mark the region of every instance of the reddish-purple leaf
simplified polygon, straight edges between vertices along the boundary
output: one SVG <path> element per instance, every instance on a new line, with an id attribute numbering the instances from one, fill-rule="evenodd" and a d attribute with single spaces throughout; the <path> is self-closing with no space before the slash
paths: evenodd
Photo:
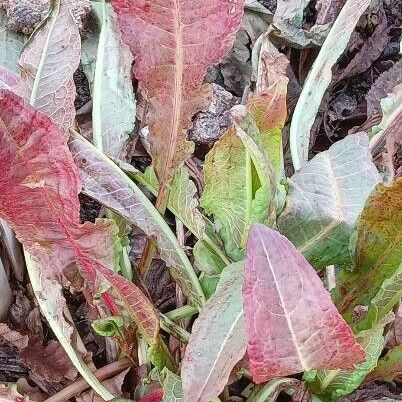
<path id="1" fill-rule="evenodd" d="M 258 383 L 280 376 L 285 376 L 313 369 L 352 369 L 355 364 L 363 362 L 365 358 L 364 351 L 356 341 L 350 328 L 340 316 L 317 274 L 300 252 L 283 236 L 277 232 L 262 225 L 254 225 L 249 233 L 243 292 L 248 354 L 253 380 Z"/>
<path id="2" fill-rule="evenodd" d="M 42 266 L 43 274 L 51 278 L 63 274 L 64 269 L 77 263 L 85 273 L 93 290 L 96 284 L 96 274 L 100 273 L 123 295 L 122 299 L 132 317 L 147 340 L 152 341 L 158 332 L 159 319 L 151 304 L 135 285 L 112 272 L 116 254 L 114 240 L 118 230 L 113 221 L 99 219 L 95 224 L 88 222 L 80 225 L 78 194 L 80 190 L 80 183 L 76 167 L 61 131 L 49 118 L 36 110 L 21 98 L 7 90 L 0 90 L 0 169 L 2 173 L 0 177 L 0 217 L 6 220 L 31 255 Z M 116 307 L 109 294 L 105 293 L 103 299 L 114 314 Z M 137 297 L 133 303 L 132 293 Z"/>
<path id="3" fill-rule="evenodd" d="M 208 100 L 202 88 L 203 79 L 208 67 L 219 62 L 232 45 L 236 31 L 240 24 L 243 12 L 244 0 L 209 0 L 199 1 L 177 0 L 112 0 L 112 4 L 118 16 L 118 22 L 124 40 L 129 46 L 135 58 L 134 72 L 139 82 L 140 88 L 145 94 L 149 103 L 147 122 L 150 126 L 151 148 L 155 170 L 163 187 L 172 169 L 176 168 L 192 153 L 192 144 L 186 140 L 186 131 L 191 125 L 192 116 L 206 105 Z"/>

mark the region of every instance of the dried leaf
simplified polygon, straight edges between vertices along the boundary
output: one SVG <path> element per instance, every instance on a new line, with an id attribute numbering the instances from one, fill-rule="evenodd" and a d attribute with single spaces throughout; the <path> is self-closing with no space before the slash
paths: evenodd
<path id="1" fill-rule="evenodd" d="M 366 96 L 367 106 L 367 115 L 372 116 L 376 114 L 381 112 L 381 105 L 380 103 L 381 99 L 386 98 L 388 94 L 392 92 L 393 88 L 399 84 L 402 84 L 402 60 L 398 60 L 391 68 L 380 75 L 371 87 L 369 91 Z"/>
<path id="2" fill-rule="evenodd" d="M 183 0 L 164 0 L 159 3 L 121 0 L 113 0 L 112 4 L 118 16 L 119 26 L 123 35 L 123 39 L 129 46 L 135 58 L 135 74 L 139 82 L 140 89 L 146 93 L 149 106 L 147 116 L 151 137 L 151 149 L 154 167 L 162 187 L 170 181 L 169 174 L 191 154 L 193 147 L 186 139 L 186 131 L 191 125 L 191 117 L 206 105 L 207 99 L 201 87 L 204 76 L 208 67 L 219 62 L 233 44 L 234 35 L 240 24 L 243 11 L 244 0 L 210 0 L 199 3 L 190 2 Z"/>
<path id="3" fill-rule="evenodd" d="M 20 356 L 25 365 L 29 368 L 34 376 L 39 378 L 43 381 L 53 383 L 59 383 L 66 378 L 71 381 L 75 380 L 77 376 L 77 371 L 62 347 L 57 341 L 52 340 L 45 346 L 42 345 L 42 341 L 36 337 L 30 339 L 27 347 L 20 354 Z"/>
<path id="4" fill-rule="evenodd" d="M 364 41 L 363 45 L 355 55 L 344 70 L 342 72 L 337 80 L 343 80 L 361 73 L 367 70 L 372 64 L 375 61 L 379 58 L 387 45 L 389 41 L 389 32 L 391 28 L 388 23 L 386 15 L 381 6 L 381 12 L 378 14 L 381 20 L 374 30 L 372 34 L 368 39 Z"/>
<path id="5" fill-rule="evenodd" d="M 384 306 L 380 307 L 384 300 L 381 296 L 379 301 L 375 296 L 384 285 L 392 292 L 394 286 L 399 293 L 398 282 L 398 272 L 402 257 L 401 241 L 402 231 L 402 177 L 391 185 L 379 184 L 369 198 L 357 224 L 357 237 L 355 251 L 355 268 L 354 272 L 343 271 L 339 277 L 336 291 L 334 297 L 339 309 L 343 314 L 347 321 L 351 322 L 354 308 L 359 305 L 369 305 L 372 301 L 374 309 L 388 307 L 386 302 Z M 372 311 L 369 316 L 375 320 L 378 311 Z M 392 283 L 392 276 L 395 276 L 395 283 Z M 372 312 L 375 316 L 371 317 Z M 380 301 L 380 305 L 376 306 Z"/>
<path id="6" fill-rule="evenodd" d="M 79 66 L 81 43 L 78 28 L 71 14 L 66 0 L 54 0 L 53 8 L 45 23 L 36 30 L 24 48 L 19 61 L 24 79 L 31 91 L 31 104 L 40 111 L 45 113 L 62 128 L 63 133 L 67 136 L 69 128 L 74 125 L 75 113 L 74 103 L 75 97 L 75 87 L 73 79 L 73 74 Z"/>
<path id="7" fill-rule="evenodd" d="M 283 234 L 287 236 L 293 243 L 315 267 L 321 267 L 333 264 L 344 264 L 350 262 L 349 239 L 353 232 L 355 223 L 364 206 L 366 200 L 376 184 L 380 181 L 380 176 L 371 160 L 367 137 L 364 133 L 349 136 L 331 146 L 329 150 L 318 154 L 289 180 L 289 193 L 286 206 L 278 221 L 278 226 Z"/>
<path id="8" fill-rule="evenodd" d="M 28 345 L 29 339 L 28 335 L 22 335 L 20 332 L 16 331 L 10 329 L 7 324 L 1 323 L 0 324 L 0 339 L 1 339 L 7 342 L 21 351 L 21 350 L 25 349 Z"/>
<path id="9" fill-rule="evenodd" d="M 77 134 L 73 134 L 69 145 L 77 166 L 78 166 L 85 193 L 103 204 L 123 217 L 129 222 L 141 228 L 148 236 L 156 239 L 161 257 L 171 269 L 172 276 L 178 281 L 184 293 L 194 305 L 200 308 L 203 304 L 205 299 L 200 285 L 189 260 L 165 221 L 148 199 L 129 177 L 128 177 L 112 162 L 87 141 Z"/>
<path id="10" fill-rule="evenodd" d="M 276 401 L 278 397 L 281 392 L 287 389 L 292 389 L 296 388 L 299 384 L 299 380 L 291 378 L 279 378 L 277 379 L 273 379 L 263 386 L 255 386 L 250 396 L 247 400 L 247 402 L 263 402 L 268 401 L 272 402 Z"/>
<path id="11" fill-rule="evenodd" d="M 136 112 L 134 95 L 131 77 L 131 65 L 133 60 L 129 48 L 122 41 L 116 25 L 117 21 L 114 11 L 110 5 L 102 1 L 102 24 L 97 51 L 96 64 L 93 88 L 93 140 L 95 145 L 109 156 L 125 160 L 126 156 L 126 148 L 129 135 L 134 129 Z"/>
<path id="12" fill-rule="evenodd" d="M 226 267 L 222 272 L 215 294 L 210 298 L 193 324 L 192 331 L 182 364 L 181 376 L 183 384 L 183 402 L 208 402 L 221 393 L 227 382 L 234 366 L 244 355 L 246 348 L 241 291 L 243 283 L 243 261 Z"/>
<path id="13" fill-rule="evenodd" d="M 250 370 L 256 383 L 267 381 L 277 376 L 285 376 L 313 369 L 352 369 L 355 364 L 363 362 L 365 357 L 362 349 L 356 341 L 351 330 L 337 311 L 317 274 L 304 258 L 286 238 L 277 232 L 262 225 L 253 225 L 248 239 L 243 294 L 247 342 L 247 351 L 250 362 Z"/>
<path id="14" fill-rule="evenodd" d="M 331 69 L 347 46 L 350 36 L 354 29 L 359 19 L 370 3 L 370 0 L 347 0 L 325 41 L 308 75 L 294 112 L 290 130 L 290 145 L 293 163 L 295 170 L 299 169 L 307 163 L 310 143 L 310 131 L 322 100 L 324 94 L 331 81 L 332 74 Z"/>

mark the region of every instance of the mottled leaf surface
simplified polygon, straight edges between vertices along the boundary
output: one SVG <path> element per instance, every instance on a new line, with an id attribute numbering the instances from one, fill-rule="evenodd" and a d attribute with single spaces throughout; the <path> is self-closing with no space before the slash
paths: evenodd
<path id="1" fill-rule="evenodd" d="M 238 262 L 227 267 L 223 270 L 215 293 L 207 302 L 193 325 L 192 332 L 184 356 L 181 373 L 183 388 L 184 402 L 208 402 L 221 393 L 229 378 L 231 371 L 237 362 L 243 357 L 246 350 L 246 342 L 244 328 L 244 321 L 241 291 L 243 283 L 243 262 Z"/>
<path id="2" fill-rule="evenodd" d="M 243 258 L 249 228 L 252 223 L 262 223 L 269 219 L 273 221 L 275 193 L 275 180 L 274 173 L 266 154 L 261 134 L 251 115 L 244 106 L 235 106 L 232 111 L 235 122 L 206 156 L 204 168 L 205 186 L 200 202 L 206 213 L 214 216 L 215 222 L 219 224 L 219 233 L 223 241 L 227 254 L 233 259 L 237 261 Z"/>
<path id="3" fill-rule="evenodd" d="M 181 378 L 166 368 L 164 368 L 160 374 L 160 380 L 162 384 L 164 394 L 163 398 L 163 402 L 183 402 L 183 394 Z"/>
<path id="4" fill-rule="evenodd" d="M 349 239 L 353 232 L 356 221 L 364 206 L 365 201 L 375 186 L 380 180 L 380 176 L 371 160 L 367 136 L 363 133 L 349 136 L 331 146 L 327 151 L 319 153 L 308 164 L 293 175 L 289 182 L 289 192 L 285 208 L 278 221 L 279 228 L 316 268 L 332 264 L 343 264 L 350 261 L 349 246 Z"/>
<path id="5" fill-rule="evenodd" d="M 113 0 L 112 4 L 118 16 L 119 26 L 123 35 L 123 39 L 129 46 L 135 58 L 135 75 L 139 82 L 140 89 L 146 94 L 149 105 L 146 121 L 149 125 L 151 138 L 151 150 L 155 170 L 163 188 L 171 171 L 182 163 L 191 154 L 193 147 L 186 139 L 186 131 L 191 125 L 191 117 L 208 104 L 208 97 L 202 87 L 202 82 L 207 69 L 210 65 L 218 63 L 233 44 L 235 33 L 239 26 L 243 12 L 244 0 L 208 0 L 201 2 L 190 2 L 186 0 L 132 1 L 128 0 Z"/>
<path id="6" fill-rule="evenodd" d="M 387 317 L 370 330 L 360 332 L 357 336 L 357 340 L 366 353 L 366 361 L 355 366 L 354 370 L 346 371 L 342 370 L 324 371 L 313 371 L 305 374 L 304 378 L 309 384 L 310 389 L 315 393 L 325 396 L 326 400 L 332 400 L 336 401 L 340 398 L 352 392 L 360 386 L 367 374 L 371 372 L 376 366 L 384 345 L 384 335 L 383 337 L 384 326 L 389 322 L 391 317 Z"/>
<path id="7" fill-rule="evenodd" d="M 99 41 L 97 49 L 96 64 L 93 88 L 93 107 L 92 111 L 93 121 L 93 140 L 95 145 L 109 156 L 125 160 L 127 142 L 130 134 L 134 128 L 136 111 L 131 72 L 133 58 L 127 45 L 121 40 L 117 25 L 116 16 L 110 4 L 102 2 L 102 27 L 99 37 Z"/>
<path id="8" fill-rule="evenodd" d="M 21 98 L 6 90 L 0 90 L 0 166 L 3 173 L 0 179 L 0 215 L 13 229 L 26 250 L 42 267 L 43 275 L 52 278 L 62 275 L 65 269 L 77 263 L 83 270 L 89 280 L 88 284 L 94 291 L 96 274 L 100 271 L 110 281 L 116 276 L 113 272 L 117 250 L 113 240 L 117 233 L 117 227 L 109 220 L 98 220 L 95 225 L 89 222 L 81 225 L 79 215 L 80 206 L 78 196 L 80 189 L 80 182 L 74 162 L 61 131 L 49 118 L 36 110 Z M 137 321 L 142 310 L 148 307 L 143 298 L 141 303 L 131 306 L 135 314 L 132 318 Z M 145 335 L 153 336 L 156 329 L 144 324 Z M 119 282 L 133 290 L 137 290 L 133 284 L 121 278 Z"/>
<path id="9" fill-rule="evenodd" d="M 355 249 L 355 268 L 353 272 L 343 271 L 339 279 L 335 296 L 335 300 L 338 307 L 348 322 L 352 319 L 353 308 L 359 305 L 369 305 L 371 301 L 373 309 L 384 308 L 393 297 L 393 292 L 400 292 L 398 285 L 400 278 L 399 268 L 402 258 L 401 238 L 402 234 L 402 179 L 401 178 L 389 185 L 379 184 L 368 200 L 357 224 L 357 237 Z M 369 312 L 375 316 L 378 313 L 374 311 Z M 377 292 L 381 293 L 376 296 Z"/>
<path id="10" fill-rule="evenodd" d="M 331 81 L 332 73 L 331 69 L 346 48 L 350 37 L 360 17 L 369 5 L 371 0 L 348 0 L 343 7 L 321 48 L 319 53 L 308 75 L 295 108 L 290 129 L 290 145 L 293 164 L 296 171 L 307 163 L 310 144 L 310 131 L 322 100 L 324 94 Z"/>
<path id="11" fill-rule="evenodd" d="M 35 31 L 24 48 L 19 61 L 23 77 L 31 91 L 31 104 L 37 109 L 45 113 L 56 123 L 61 127 L 63 132 L 68 136 L 68 129 L 73 125 L 75 117 L 74 99 L 76 94 L 73 74 L 78 67 L 80 60 L 81 41 L 79 31 L 70 12 L 68 2 L 64 0 L 56 0 L 53 5 L 53 9 L 46 22 Z"/>
<path id="12" fill-rule="evenodd" d="M 378 360 L 378 363 L 374 370 L 370 373 L 368 375 L 365 379 L 366 382 L 377 380 L 393 381 L 396 378 L 402 376 L 402 345 L 398 345 L 388 351 L 386 355 Z"/>
<path id="13" fill-rule="evenodd" d="M 202 290 L 191 264 L 176 238 L 162 217 L 148 199 L 129 177 L 124 174 L 114 163 L 88 142 L 77 134 L 71 134 L 70 149 L 73 155 L 75 162 L 79 168 L 80 175 L 83 185 L 83 192 L 97 200 L 110 209 L 118 213 L 129 222 L 138 226 L 149 236 L 156 239 L 161 257 L 171 269 L 171 274 L 179 283 L 184 293 L 197 307 L 201 307 L 205 300 Z"/>
<path id="14" fill-rule="evenodd" d="M 253 380 L 257 383 L 267 381 L 278 376 L 285 376 L 313 369 L 352 369 L 355 364 L 363 362 L 365 357 L 364 352 L 355 339 L 350 328 L 341 317 L 315 271 L 296 248 L 283 236 L 277 232 L 262 225 L 253 225 L 248 239 L 243 295 L 247 342 L 247 351 Z"/>

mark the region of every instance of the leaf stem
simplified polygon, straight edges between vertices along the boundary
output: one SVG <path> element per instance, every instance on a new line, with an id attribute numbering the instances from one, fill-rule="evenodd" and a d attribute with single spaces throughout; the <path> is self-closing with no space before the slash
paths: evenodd
<path id="1" fill-rule="evenodd" d="M 177 321 L 186 318 L 188 318 L 198 313 L 198 310 L 192 306 L 188 305 L 183 306 L 170 311 L 165 314 L 166 317 L 173 321 Z"/>
<path id="2" fill-rule="evenodd" d="M 68 400 L 79 394 L 89 388 L 89 384 L 82 378 L 80 378 L 68 386 L 44 401 L 45 402 L 63 402 Z M 131 366 L 131 363 L 129 359 L 124 359 L 119 361 L 109 364 L 95 371 L 93 374 L 99 381 L 103 381 L 113 377 L 119 374 Z"/>
<path id="3" fill-rule="evenodd" d="M 188 343 L 191 334 L 184 329 L 168 318 L 166 315 L 160 314 L 160 325 L 161 329 L 162 329 L 180 341 L 184 343 Z"/>

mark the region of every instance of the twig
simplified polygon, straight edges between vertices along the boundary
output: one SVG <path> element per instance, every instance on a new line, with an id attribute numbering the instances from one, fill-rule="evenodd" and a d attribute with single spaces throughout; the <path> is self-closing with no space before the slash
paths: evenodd
<path id="1" fill-rule="evenodd" d="M 68 400 L 78 394 L 84 391 L 90 387 L 84 379 L 80 378 L 68 386 L 49 398 L 43 402 L 64 402 Z M 130 360 L 126 358 L 120 361 L 112 363 L 97 370 L 93 374 L 99 381 L 103 381 L 110 378 L 115 376 L 131 366 Z"/>

